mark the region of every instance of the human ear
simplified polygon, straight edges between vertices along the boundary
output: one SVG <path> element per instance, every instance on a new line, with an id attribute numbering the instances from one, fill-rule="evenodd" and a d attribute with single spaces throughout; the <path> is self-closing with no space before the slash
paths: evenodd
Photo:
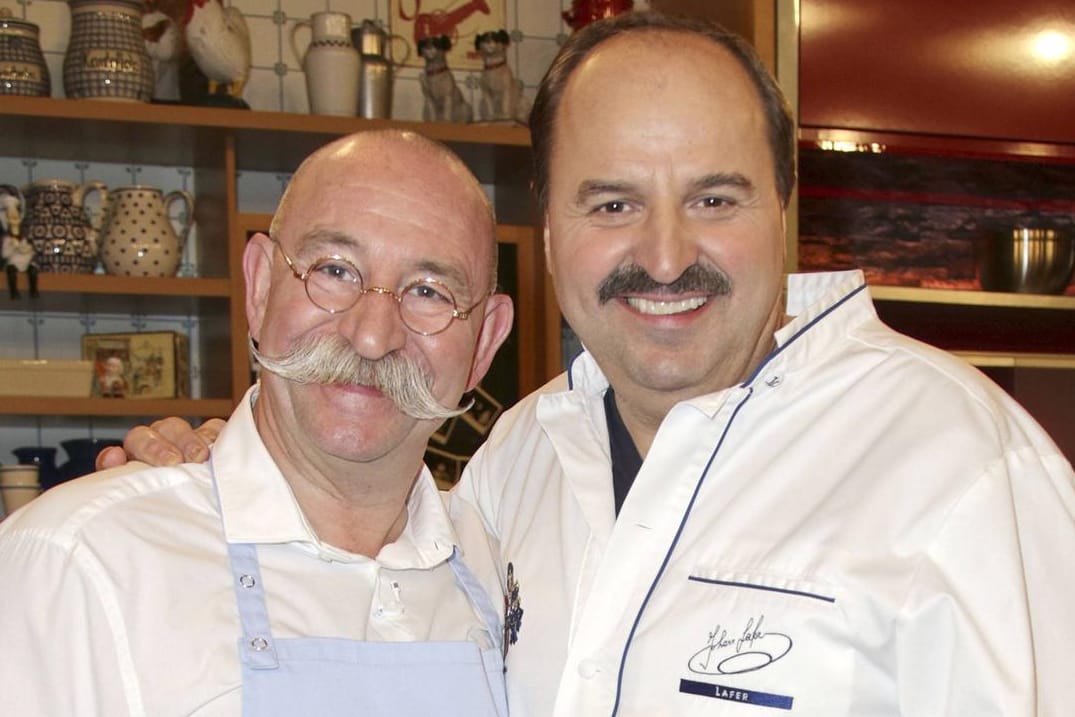
<path id="1" fill-rule="evenodd" d="M 514 316 L 514 307 L 511 297 L 505 294 L 492 294 L 487 301 L 467 383 L 466 392 L 475 389 L 487 372 L 497 351 L 510 333 Z"/>
<path id="2" fill-rule="evenodd" d="M 265 233 L 257 233 L 247 242 L 243 256 L 243 267 L 245 286 L 246 313 L 250 335 L 254 340 L 258 341 L 268 299 L 271 282 L 273 247 L 272 241 Z"/>

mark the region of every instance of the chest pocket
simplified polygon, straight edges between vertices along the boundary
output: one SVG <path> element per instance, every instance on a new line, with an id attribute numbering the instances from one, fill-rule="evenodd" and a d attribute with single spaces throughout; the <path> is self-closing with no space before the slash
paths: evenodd
<path id="1" fill-rule="evenodd" d="M 662 601 L 677 634 L 661 648 L 669 658 L 667 669 L 676 671 L 664 677 L 675 692 L 676 714 L 695 715 L 726 714 L 767 716 L 780 714 L 834 717 L 849 715 L 855 652 L 847 618 L 841 607 L 842 590 L 834 583 L 766 571 L 741 571 L 698 566 L 679 576 L 677 587 Z"/>

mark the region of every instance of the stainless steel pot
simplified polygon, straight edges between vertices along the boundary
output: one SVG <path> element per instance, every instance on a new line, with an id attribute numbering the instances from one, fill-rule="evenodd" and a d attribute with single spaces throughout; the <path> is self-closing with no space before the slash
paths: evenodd
<path id="1" fill-rule="evenodd" d="M 1064 293 L 1075 267 L 1075 232 L 1041 228 L 1021 227 L 988 236 L 982 244 L 979 256 L 979 271 L 982 288 L 989 291 L 1053 294 Z"/>

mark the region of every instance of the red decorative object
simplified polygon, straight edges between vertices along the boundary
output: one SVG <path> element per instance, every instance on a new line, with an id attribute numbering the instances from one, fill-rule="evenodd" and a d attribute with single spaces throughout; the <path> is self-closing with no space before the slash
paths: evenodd
<path id="1" fill-rule="evenodd" d="M 633 10 L 633 0 L 572 0 L 572 6 L 570 11 L 566 11 L 561 14 L 563 19 L 573 30 L 577 30 L 594 21 Z"/>

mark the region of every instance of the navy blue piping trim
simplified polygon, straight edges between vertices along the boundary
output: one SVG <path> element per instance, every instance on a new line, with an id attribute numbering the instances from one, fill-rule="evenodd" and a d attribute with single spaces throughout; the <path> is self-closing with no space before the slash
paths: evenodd
<path id="1" fill-rule="evenodd" d="M 575 362 L 582 356 L 582 352 L 581 352 L 573 357 L 569 363 L 567 372 L 567 376 L 569 385 L 569 390 L 574 390 L 573 379 L 573 367 Z"/>
<path id="2" fill-rule="evenodd" d="M 752 375 L 742 383 L 740 387 L 746 387 L 753 382 L 768 364 L 786 348 L 793 343 L 808 330 L 857 294 L 866 289 L 866 284 L 862 284 L 851 291 L 792 335 L 787 342 L 779 346 L 772 352 L 765 359 L 757 368 Z"/>
<path id="3" fill-rule="evenodd" d="M 668 564 L 688 520 L 703 483 L 716 456 L 719 452 L 734 420 L 738 413 L 753 395 L 753 389 L 748 387 L 749 394 L 735 409 L 710 457 L 705 466 L 682 518 L 676 533 L 637 613 L 622 652 L 617 679 L 615 702 L 610 717 L 615 717 L 618 711 L 622 689 L 622 684 L 627 655 L 643 614 Z"/>
<path id="4" fill-rule="evenodd" d="M 780 588 L 749 583 L 703 578 L 695 576 L 688 576 L 689 581 L 701 582 L 711 584 L 722 585 L 774 592 L 799 596 L 820 600 L 832 603 L 836 601 L 834 597 L 802 591 Z"/>

